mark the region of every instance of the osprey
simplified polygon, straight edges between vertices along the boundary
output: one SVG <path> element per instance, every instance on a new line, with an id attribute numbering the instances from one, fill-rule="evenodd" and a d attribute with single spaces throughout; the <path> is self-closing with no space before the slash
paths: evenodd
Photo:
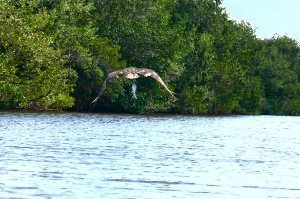
<path id="1" fill-rule="evenodd" d="M 144 68 L 140 68 L 131 67 L 115 71 L 108 74 L 107 77 L 103 83 L 97 97 L 92 101 L 92 103 L 96 103 L 103 93 L 109 83 L 113 81 L 115 79 L 121 76 L 124 76 L 129 79 L 132 80 L 132 91 L 134 98 L 136 98 L 137 100 L 136 94 L 135 94 L 137 86 L 136 87 L 135 79 L 139 78 L 140 76 L 141 75 L 145 77 L 149 77 L 149 76 L 153 78 L 161 84 L 171 95 L 175 98 L 174 94 L 166 85 L 156 72 L 150 69 Z"/>

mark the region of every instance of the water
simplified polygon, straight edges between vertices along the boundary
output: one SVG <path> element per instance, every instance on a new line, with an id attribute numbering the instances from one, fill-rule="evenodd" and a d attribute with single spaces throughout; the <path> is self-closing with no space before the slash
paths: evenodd
<path id="1" fill-rule="evenodd" d="M 300 198 L 300 117 L 248 116 L 205 117 L 177 116 L 145 116 L 98 114 L 80 114 L 70 113 L 60 114 L 38 113 L 15 113 L 1 112 L 0 117 L 0 198 L 133 198 L 248 198 Z"/>

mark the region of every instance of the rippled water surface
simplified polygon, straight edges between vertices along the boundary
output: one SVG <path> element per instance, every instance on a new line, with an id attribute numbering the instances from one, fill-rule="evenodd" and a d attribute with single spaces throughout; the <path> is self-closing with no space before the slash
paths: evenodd
<path id="1" fill-rule="evenodd" d="M 0 117 L 0 198 L 164 198 L 300 198 L 300 117 L 248 116 L 205 117 L 177 116 L 140 116 L 126 115 L 65 113 L 61 114 L 41 113 L 17 113 L 1 112 Z"/>

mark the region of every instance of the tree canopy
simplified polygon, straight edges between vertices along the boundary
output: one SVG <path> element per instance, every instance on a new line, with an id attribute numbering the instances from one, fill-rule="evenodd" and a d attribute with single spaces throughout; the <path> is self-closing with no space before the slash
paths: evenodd
<path id="1" fill-rule="evenodd" d="M 148 112 L 167 112 L 197 114 L 226 114 L 230 113 L 247 114 L 273 114 L 300 115 L 300 47 L 298 41 L 286 36 L 275 36 L 269 39 L 258 39 L 254 30 L 246 21 L 239 23 L 230 19 L 218 0 L 155 0 L 151 1 L 137 0 L 12 0 L 5 1 L 0 0 L 0 109 L 24 108 L 39 109 L 61 109 L 90 110 L 90 104 L 108 73 L 126 67 L 141 67 L 155 70 L 176 94 L 178 100 L 174 101 L 152 78 L 140 78 L 138 84 L 137 100 L 132 99 L 130 82 L 124 78 L 112 83 L 95 108 L 96 111 L 110 111 L 143 113 Z"/>

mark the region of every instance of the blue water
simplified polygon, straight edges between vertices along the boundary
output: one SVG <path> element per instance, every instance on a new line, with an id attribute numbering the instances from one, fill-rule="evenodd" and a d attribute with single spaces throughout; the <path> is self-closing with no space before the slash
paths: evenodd
<path id="1" fill-rule="evenodd" d="M 229 198 L 300 198 L 300 117 L 248 116 L 202 117 L 182 116 L 146 116 L 99 114 L 57 113 L 22 113 L 0 112 L 0 198 L 133 198 Z"/>

